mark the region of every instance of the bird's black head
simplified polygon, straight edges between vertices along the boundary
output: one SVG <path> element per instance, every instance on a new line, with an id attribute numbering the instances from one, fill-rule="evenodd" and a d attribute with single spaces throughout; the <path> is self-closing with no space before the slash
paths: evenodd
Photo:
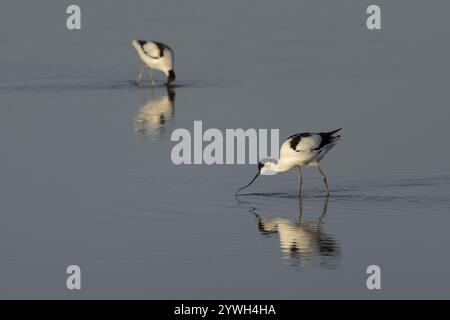
<path id="1" fill-rule="evenodd" d="M 142 47 L 143 46 L 147 43 L 147 41 L 141 40 L 137 40 L 138 44 Z"/>
<path id="2" fill-rule="evenodd" d="M 174 71 L 172 70 L 171 69 L 168 73 L 167 80 L 167 82 L 168 86 L 171 82 L 175 81 L 176 77 Z"/>
<path id="3" fill-rule="evenodd" d="M 258 172 L 260 173 L 262 168 L 264 167 L 264 163 L 260 162 L 258 164 Z"/>

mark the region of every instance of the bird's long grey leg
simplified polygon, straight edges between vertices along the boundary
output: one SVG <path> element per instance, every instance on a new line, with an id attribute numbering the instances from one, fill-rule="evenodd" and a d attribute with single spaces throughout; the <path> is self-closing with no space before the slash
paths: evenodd
<path id="1" fill-rule="evenodd" d="M 319 224 L 322 224 L 323 223 L 323 219 L 324 219 L 327 213 L 328 204 L 329 196 L 330 195 L 326 195 L 322 210 L 321 215 L 319 219 Z"/>
<path id="2" fill-rule="evenodd" d="M 298 220 L 300 223 L 302 218 L 303 212 L 302 198 L 300 196 L 298 199 Z"/>
<path id="3" fill-rule="evenodd" d="M 301 196 L 302 182 L 302 173 L 300 165 L 298 168 L 298 194 L 299 198 Z"/>
<path id="4" fill-rule="evenodd" d="M 150 68 L 150 78 L 152 86 L 154 85 L 155 81 L 154 82 L 153 68 Z"/>
<path id="5" fill-rule="evenodd" d="M 324 173 L 319 165 L 317 163 L 317 167 L 319 171 L 326 190 L 326 194 L 328 197 L 329 193 L 330 195 L 327 181 L 327 179 Z"/>
<path id="6" fill-rule="evenodd" d="M 143 74 L 145 67 L 146 66 L 143 66 L 140 71 L 137 79 L 135 82 L 136 85 L 139 85 L 140 82 L 143 75 Z"/>

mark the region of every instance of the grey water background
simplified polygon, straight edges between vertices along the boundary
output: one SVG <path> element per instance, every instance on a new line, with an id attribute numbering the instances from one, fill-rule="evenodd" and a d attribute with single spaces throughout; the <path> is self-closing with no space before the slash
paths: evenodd
<path id="1" fill-rule="evenodd" d="M 450 298 L 450 258 L 448 250 L 450 221 L 449 168 L 450 152 L 448 131 L 450 91 L 448 1 L 298 1 L 245 3 L 240 1 L 135 1 L 129 2 L 77 1 L 82 10 L 82 31 L 68 31 L 65 26 L 67 1 L 2 1 L 0 16 L 0 195 L 0 298 L 143 298 L 207 299 L 273 298 Z M 331 130 L 343 126 L 343 141 L 321 162 L 330 182 L 331 196 L 326 200 L 317 171 L 305 168 L 304 195 L 300 204 L 295 194 L 296 172 L 261 178 L 236 200 L 234 190 L 248 182 L 257 170 L 252 165 L 174 166 L 170 159 L 170 133 L 176 128 L 193 129 L 193 120 L 202 120 L 204 128 L 279 128 L 281 139 L 297 132 Z M 164 87 L 149 88 L 148 81 L 139 88 L 132 85 L 141 65 L 130 43 L 132 37 L 164 41 L 175 49 L 177 81 L 172 104 Z M 382 5 L 382 31 L 369 31 L 364 24 L 368 4 Z M 74 292 L 66 290 L 66 267 L 74 263 L 82 268 L 82 291 Z M 366 268 L 373 263 L 382 268 L 382 291 L 369 291 L 366 287 Z"/>

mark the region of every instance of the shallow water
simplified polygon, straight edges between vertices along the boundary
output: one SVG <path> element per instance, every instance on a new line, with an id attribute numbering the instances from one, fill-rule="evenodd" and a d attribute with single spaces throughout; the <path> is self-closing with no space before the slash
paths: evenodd
<path id="1" fill-rule="evenodd" d="M 6 1 L 0 14 L 0 37 L 3 43 L 0 61 L 0 133 L 1 159 L 0 298 L 450 298 L 449 258 L 450 192 L 448 119 L 450 50 L 446 17 L 450 4 L 437 0 L 432 8 L 423 1 L 382 2 L 383 30 L 369 33 L 364 25 L 365 5 L 357 1 L 287 4 L 262 1 L 257 9 L 232 0 L 221 4 L 197 0 L 199 6 L 152 1 L 137 1 L 135 5 L 80 1 L 83 12 L 83 31 L 73 33 L 64 29 L 65 4 Z M 294 172 L 260 178 L 238 198 L 234 192 L 255 174 L 256 168 L 250 165 L 174 165 L 171 161 L 171 132 L 176 128 L 192 129 L 194 120 L 202 120 L 205 128 L 279 128 L 281 139 L 297 132 L 331 130 L 343 126 L 343 141 L 327 155 L 322 164 L 330 182 L 331 196 L 325 198 L 319 176 L 313 169 L 305 169 L 304 196 L 298 201 Z M 132 85 L 141 65 L 129 41 L 136 37 L 166 41 L 176 52 L 177 85 L 169 93 L 162 84 L 150 89 L 147 81 L 140 88 Z M 82 291 L 70 292 L 65 287 L 67 265 L 76 264 L 82 268 Z M 374 263 L 382 268 L 382 290 L 377 292 L 366 289 L 366 268 Z"/>

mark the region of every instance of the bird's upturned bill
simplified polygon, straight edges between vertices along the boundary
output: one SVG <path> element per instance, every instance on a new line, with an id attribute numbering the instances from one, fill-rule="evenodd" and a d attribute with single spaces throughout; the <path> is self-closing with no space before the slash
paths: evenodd
<path id="1" fill-rule="evenodd" d="M 257 178 L 260 174 L 260 172 L 258 172 L 255 177 L 251 180 L 251 182 L 244 186 L 238 189 L 236 193 L 236 196 L 238 196 L 240 191 L 246 188 L 252 184 Z"/>

